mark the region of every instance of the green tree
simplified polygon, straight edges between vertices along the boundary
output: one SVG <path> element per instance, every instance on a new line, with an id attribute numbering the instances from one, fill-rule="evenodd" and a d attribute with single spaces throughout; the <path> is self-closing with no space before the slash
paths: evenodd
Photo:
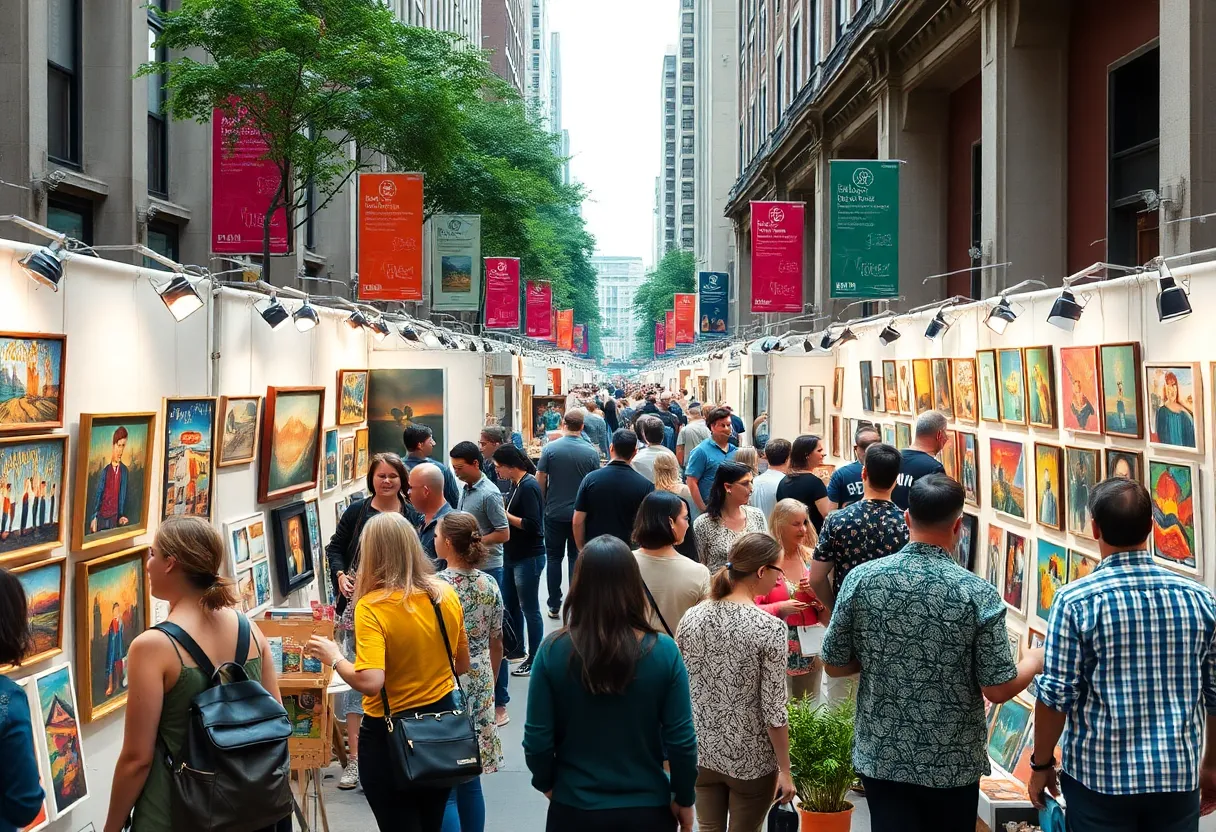
<path id="1" fill-rule="evenodd" d="M 644 281 L 634 296 L 634 303 L 641 321 L 635 334 L 634 357 L 650 360 L 654 351 L 655 323 L 665 319 L 665 312 L 674 309 L 674 294 L 696 292 L 696 261 L 693 252 L 682 250 L 672 250 L 667 253 L 655 268 L 646 275 Z"/>

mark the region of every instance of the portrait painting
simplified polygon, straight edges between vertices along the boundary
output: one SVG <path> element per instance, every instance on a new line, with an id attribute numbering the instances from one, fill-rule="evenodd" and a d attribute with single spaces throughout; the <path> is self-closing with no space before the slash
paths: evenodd
<path id="1" fill-rule="evenodd" d="M 318 476 L 322 417 L 325 391 L 323 387 L 268 387 L 264 409 L 258 485 L 258 500 L 263 503 L 316 487 Z"/>
<path id="2" fill-rule="evenodd" d="M 822 436 L 824 432 L 823 416 L 825 412 L 824 399 L 826 391 L 823 386 L 815 386 L 801 386 L 799 391 L 800 411 L 800 434 Z"/>
<path id="3" fill-rule="evenodd" d="M 1143 437 L 1144 425 L 1141 412 L 1142 400 L 1140 385 L 1140 344 L 1134 342 L 1101 345 L 1099 349 L 1101 371 L 1102 411 L 1105 434 L 1139 439 Z"/>
<path id="4" fill-rule="evenodd" d="M 1064 585 L 1067 579 L 1068 557 L 1067 550 L 1062 546 L 1040 538 L 1037 542 L 1037 595 L 1035 613 L 1042 619 L 1048 619 L 1056 591 Z"/>
<path id="5" fill-rule="evenodd" d="M 879 375 L 874 375 L 871 380 L 872 390 L 871 400 L 873 404 L 873 409 L 877 412 L 886 412 L 885 394 L 883 378 Z"/>
<path id="6" fill-rule="evenodd" d="M 943 413 L 949 418 L 954 418 L 954 407 L 951 387 L 952 383 L 951 368 L 951 360 L 947 358 L 934 358 L 932 364 L 933 408 Z"/>
<path id="7" fill-rule="evenodd" d="M 156 421 L 156 413 L 81 414 L 80 446 L 77 456 L 73 518 L 73 548 L 83 550 L 141 534 L 147 530 L 151 485 L 153 449 Z"/>
<path id="8" fill-rule="evenodd" d="M 978 423 L 978 403 L 976 387 L 976 363 L 974 359 L 966 358 L 957 358 L 952 360 L 951 364 L 953 379 L 953 402 L 955 416 L 957 420 L 973 424 Z"/>
<path id="9" fill-rule="evenodd" d="M 1061 377 L 1061 408 L 1063 427 L 1072 432 L 1098 434 L 1102 433 L 1102 421 L 1098 409 L 1100 405 L 1100 375 L 1098 363 L 1097 348 L 1090 346 L 1064 347 L 1060 349 Z"/>
<path id="10" fill-rule="evenodd" d="M 883 372 L 883 383 L 885 398 L 885 410 L 890 413 L 900 413 L 900 407 L 898 391 L 897 372 L 896 362 L 892 360 L 884 360 L 882 364 Z"/>
<path id="11" fill-rule="evenodd" d="M 1067 531 L 1080 536 L 1092 539 L 1091 526 L 1091 516 L 1088 504 L 1089 496 L 1102 478 L 1101 471 L 1101 460 L 1098 450 L 1071 446 L 1065 446 L 1065 487 L 1067 491 Z"/>
<path id="12" fill-rule="evenodd" d="M 1056 420 L 1054 366 L 1051 346 L 1037 346 L 1024 348 L 1025 377 L 1028 405 L 1028 421 L 1030 425 L 1048 428 L 1056 428 Z"/>
<path id="13" fill-rule="evenodd" d="M 337 429 L 330 429 L 325 431 L 324 452 L 324 471 L 322 487 L 322 491 L 330 491 L 337 487 L 339 480 L 339 454 L 338 433 Z"/>
<path id="14" fill-rule="evenodd" d="M 82 722 L 90 722 L 124 706 L 127 699 L 127 657 L 132 641 L 149 626 L 151 602 L 146 567 L 149 547 L 141 546 L 76 564 L 77 599 L 77 650 L 78 688 Z"/>
<path id="15" fill-rule="evenodd" d="M 252 570 L 255 606 L 250 612 L 254 613 L 259 612 L 271 604 L 273 599 L 271 585 L 269 559 L 256 562 Z"/>
<path id="16" fill-rule="evenodd" d="M 960 474 L 957 450 L 957 437 L 954 430 L 945 430 L 946 441 L 941 450 L 939 457 L 947 476 L 956 481 L 960 481 Z"/>
<path id="17" fill-rule="evenodd" d="M 369 460 L 368 439 L 369 429 L 367 427 L 356 429 L 354 437 L 355 441 L 355 474 L 356 478 L 365 478 L 368 473 Z"/>
<path id="18" fill-rule="evenodd" d="M 430 456 L 441 464 L 446 464 L 447 449 L 444 419 L 445 399 L 445 378 L 443 369 L 387 369 L 369 371 L 368 416 L 370 454 L 392 451 L 402 457 L 406 456 L 402 435 L 404 428 L 412 424 L 422 425 L 431 429 L 435 444 Z"/>
<path id="19" fill-rule="evenodd" d="M 1196 577 L 1201 575 L 1201 561 L 1198 555 L 1199 531 L 1199 518 L 1197 494 L 1198 466 L 1192 463 L 1150 460 L 1148 464 L 1149 490 L 1153 511 L 1152 553 L 1157 562 Z"/>
<path id="20" fill-rule="evenodd" d="M 41 730 L 35 729 L 35 735 L 41 734 L 45 749 L 50 778 L 48 791 L 54 803 L 57 816 L 61 816 L 86 799 L 89 793 L 76 698 L 74 692 L 71 665 L 63 664 L 40 673 L 33 678 L 39 707 Z"/>
<path id="21" fill-rule="evenodd" d="M 1026 520 L 1026 492 L 1024 446 L 1021 442 L 992 438 L 990 442 L 991 483 L 990 494 L 993 510 L 1022 520 Z"/>
<path id="22" fill-rule="evenodd" d="M 1068 557 L 1068 567 L 1067 584 L 1089 575 L 1096 569 L 1100 561 L 1097 556 L 1076 550 L 1069 550 Z"/>
<path id="23" fill-rule="evenodd" d="M 1005 540 L 1005 554 L 1003 574 L 1003 599 L 1008 606 L 1020 615 L 1025 612 L 1025 582 L 1027 563 L 1027 538 L 1008 530 Z"/>
<path id="24" fill-rule="evenodd" d="M 977 542 L 978 516 L 965 513 L 962 516 L 962 525 L 958 547 L 955 553 L 956 562 L 965 569 L 969 571 L 974 570 Z"/>
<path id="25" fill-rule="evenodd" d="M 843 407 L 844 386 L 845 376 L 845 367 L 835 367 L 834 372 L 833 397 L 833 403 L 835 408 L 839 409 Z"/>
<path id="26" fill-rule="evenodd" d="M 359 424 L 366 420 L 367 412 L 368 370 L 339 370 L 337 379 L 338 403 L 337 424 L 341 426 Z"/>
<path id="27" fill-rule="evenodd" d="M 986 553 L 986 578 L 1000 593 L 1001 587 L 1001 577 L 1004 565 L 1005 529 L 996 525 L 990 524 L 988 528 L 988 537 Z"/>
<path id="28" fill-rule="evenodd" d="M 1016 758 L 1030 725 L 1033 709 L 1032 705 L 1020 699 L 1014 698 L 995 706 L 997 709 L 987 747 L 989 757 L 1002 769 L 1008 772 L 1016 766 Z"/>
<path id="29" fill-rule="evenodd" d="M 1107 478 L 1119 477 L 1143 483 L 1144 479 L 1144 456 L 1142 452 L 1133 451 L 1117 448 L 1104 448 L 1104 468 Z"/>
<path id="30" fill-rule="evenodd" d="M 980 350 L 976 356 L 979 391 L 979 417 L 985 421 L 1000 422 L 999 400 L 997 380 L 998 374 L 995 350 Z"/>
<path id="31" fill-rule="evenodd" d="M 11 431 L 43 431 L 63 427 L 64 421 L 63 379 L 65 371 L 66 339 L 64 335 L 12 332 L 0 332 L 0 433 Z"/>
<path id="32" fill-rule="evenodd" d="M 959 483 L 963 485 L 965 493 L 965 503 L 978 508 L 980 504 L 978 480 L 979 461 L 978 454 L 978 443 L 976 434 L 962 431 L 957 432 L 960 475 Z"/>
<path id="33" fill-rule="evenodd" d="M 287 594 L 305 586 L 313 579 L 315 573 L 314 560 L 309 535 L 305 503 L 298 502 L 272 510 L 273 517 L 276 571 L 281 592 Z"/>
<path id="34" fill-rule="evenodd" d="M 342 484 L 349 484 L 355 480 L 355 438 L 352 436 L 340 438 L 340 449 L 342 477 Z"/>
<path id="35" fill-rule="evenodd" d="M 1162 448 L 1197 453 L 1203 453 L 1203 406 L 1200 364 L 1181 364 L 1145 363 L 1144 368 L 1147 405 L 1146 418 L 1150 444 Z"/>
<path id="36" fill-rule="evenodd" d="M 912 363 L 913 373 L 913 388 L 915 407 L 915 411 L 913 415 L 917 415 L 933 408 L 934 399 L 932 366 L 929 359 L 914 359 Z"/>
<path id="37" fill-rule="evenodd" d="M 166 398 L 165 403 L 165 440 L 163 449 L 162 518 L 181 516 L 192 516 L 210 520 L 212 507 L 213 461 L 213 447 L 216 407 L 216 398 Z"/>
<path id="38" fill-rule="evenodd" d="M 0 438 L 0 564 L 52 549 L 63 544 L 65 540 L 63 514 L 65 471 L 69 437 L 61 435 Z"/>
<path id="39" fill-rule="evenodd" d="M 220 398 L 218 410 L 220 417 L 220 435 L 216 463 L 216 467 L 224 467 L 250 463 L 256 459 L 257 443 L 257 434 L 262 400 L 260 396 L 243 396 Z"/>
<path id="40" fill-rule="evenodd" d="M 901 359 L 897 364 L 897 383 L 899 403 L 899 411 L 904 414 L 915 415 L 913 404 L 914 400 L 913 396 L 912 373 L 911 361 Z"/>
<path id="41" fill-rule="evenodd" d="M 1066 505 L 1064 497 L 1062 473 L 1064 468 L 1062 447 L 1047 444 L 1035 443 L 1035 478 L 1037 509 L 1036 516 L 1040 524 L 1058 530 L 1063 530 Z"/>
<path id="42" fill-rule="evenodd" d="M 64 596 L 66 589 L 66 558 L 61 556 L 23 565 L 10 569 L 24 590 L 31 633 L 31 645 L 21 667 L 27 667 L 62 653 L 64 632 Z M 0 666 L 0 672 L 7 673 L 16 668 L 9 666 Z"/>
<path id="43" fill-rule="evenodd" d="M 873 384 L 872 365 L 870 361 L 859 361 L 859 368 L 862 399 L 862 409 L 869 411 L 874 410 L 875 406 L 873 399 Z"/>
<path id="44" fill-rule="evenodd" d="M 999 398 L 1002 423 L 1023 424 L 1027 423 L 1026 406 L 1025 373 L 1022 350 L 1015 348 L 997 350 L 997 356 L 999 371 Z"/>

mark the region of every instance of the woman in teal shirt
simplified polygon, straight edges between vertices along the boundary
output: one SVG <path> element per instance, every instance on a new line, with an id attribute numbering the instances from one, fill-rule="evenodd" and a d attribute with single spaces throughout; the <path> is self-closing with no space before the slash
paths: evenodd
<path id="1" fill-rule="evenodd" d="M 7 677 L 0 676 L 0 832 L 15 832 L 32 823 L 42 811 L 44 795 L 40 782 L 34 747 L 29 704 L 23 689 Z M 6 570 L 0 568 L 0 665 L 18 665 L 25 656 L 30 639 L 26 594 L 18 578 Z"/>
<path id="2" fill-rule="evenodd" d="M 697 771 L 696 750 L 687 673 L 675 641 L 649 626 L 645 587 L 629 546 L 607 534 L 591 540 L 580 553 L 564 612 L 564 627 L 544 641 L 532 665 L 523 746 L 534 787 L 551 799 L 546 832 L 576 829 L 580 832 L 692 832 Z M 664 759 L 669 763 L 670 776 L 664 771 Z"/>

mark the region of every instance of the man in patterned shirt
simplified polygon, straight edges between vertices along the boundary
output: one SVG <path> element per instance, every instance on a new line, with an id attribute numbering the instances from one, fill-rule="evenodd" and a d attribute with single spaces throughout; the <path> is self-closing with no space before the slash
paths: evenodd
<path id="1" fill-rule="evenodd" d="M 826 673 L 834 678 L 860 672 L 853 762 L 864 784 L 873 832 L 932 830 L 939 832 L 973 832 L 976 825 L 980 777 L 990 773 L 983 699 L 1003 703 L 1023 691 L 1042 667 L 1043 650 L 1028 650 L 1020 665 L 1013 665 L 1007 638 L 1004 605 L 994 586 L 957 565 L 953 557 L 962 530 L 963 486 L 941 473 L 919 478 L 910 489 L 907 515 L 910 543 L 900 552 L 852 568 L 843 584 L 821 649 Z"/>
<path id="2" fill-rule="evenodd" d="M 1136 481 L 1113 477 L 1096 486 L 1088 501 L 1092 534 L 1097 538 L 1102 561 L 1090 575 L 1057 591 L 1048 622 L 1045 671 L 1038 681 L 1032 775 L 1027 788 L 1033 803 L 1041 807 L 1045 789 L 1056 795 L 1063 789 L 1071 832 L 1192 832 L 1197 829 L 1201 806 L 1216 798 L 1216 599 L 1204 585 L 1155 564 L 1147 549 L 1154 510 L 1147 490 Z M 1058 783 L 1053 752 L 1063 733 Z"/>

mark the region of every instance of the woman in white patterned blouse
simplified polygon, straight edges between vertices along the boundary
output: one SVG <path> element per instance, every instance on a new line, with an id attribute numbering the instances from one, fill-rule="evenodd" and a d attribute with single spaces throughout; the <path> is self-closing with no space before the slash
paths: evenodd
<path id="1" fill-rule="evenodd" d="M 754 475 L 750 467 L 728 460 L 718 467 L 704 513 L 694 521 L 693 530 L 701 560 L 713 574 L 726 563 L 730 550 L 740 536 L 752 532 L 764 532 L 767 527 L 765 516 L 759 509 L 749 505 Z"/>

